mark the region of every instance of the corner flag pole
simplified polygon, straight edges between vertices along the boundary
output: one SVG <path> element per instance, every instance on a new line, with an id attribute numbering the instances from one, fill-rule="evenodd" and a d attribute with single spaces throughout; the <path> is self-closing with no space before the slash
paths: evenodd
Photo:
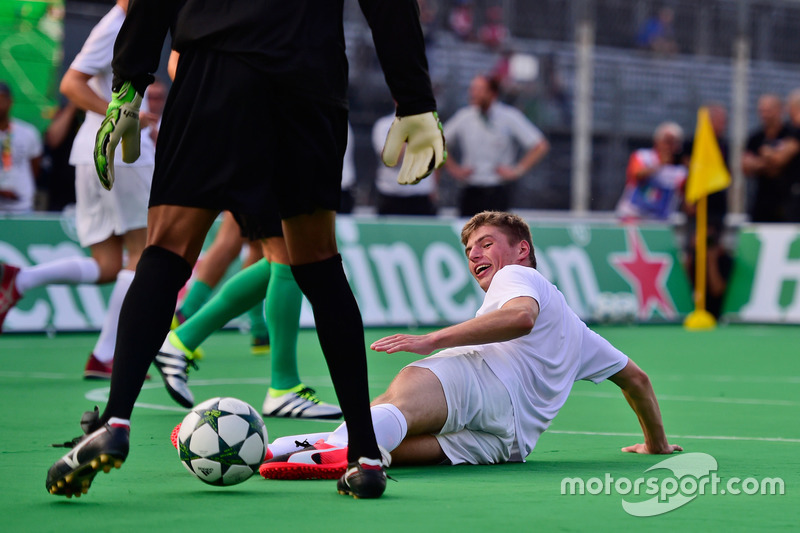
<path id="1" fill-rule="evenodd" d="M 706 309 L 707 263 L 707 241 L 708 207 L 707 198 L 709 194 L 727 188 L 730 184 L 730 174 L 725 165 L 710 119 L 708 108 L 702 107 L 698 111 L 698 118 L 690 164 L 686 193 L 686 199 L 689 204 L 696 203 L 695 254 L 695 280 L 694 299 L 695 309 L 684 319 L 684 326 L 690 330 L 713 329 L 716 325 L 716 319 Z"/>
<path id="2" fill-rule="evenodd" d="M 707 196 L 699 198 L 697 205 L 696 227 L 695 231 L 696 235 L 695 272 L 695 293 L 694 298 L 695 310 L 702 311 L 706 311 L 706 269 L 707 263 L 706 259 L 707 255 Z"/>
<path id="3" fill-rule="evenodd" d="M 694 299 L 695 309 L 684 319 L 684 327 L 689 330 L 703 330 L 716 328 L 716 320 L 713 315 L 706 310 L 707 242 L 707 195 L 697 199 L 695 238 L 695 280 Z"/>

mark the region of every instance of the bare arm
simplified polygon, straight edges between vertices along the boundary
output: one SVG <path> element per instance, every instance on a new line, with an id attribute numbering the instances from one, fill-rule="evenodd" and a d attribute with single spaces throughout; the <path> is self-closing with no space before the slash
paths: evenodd
<path id="1" fill-rule="evenodd" d="M 109 103 L 97 94 L 88 84 L 92 76 L 73 69 L 68 69 L 61 81 L 60 88 L 61 93 L 80 108 L 87 111 L 91 111 L 104 116 Z"/>
<path id="2" fill-rule="evenodd" d="M 669 444 L 664 429 L 661 415 L 657 400 L 648 376 L 630 359 L 625 368 L 609 379 L 620 387 L 627 401 L 638 417 L 644 436 L 645 444 L 637 444 L 622 448 L 622 452 L 629 452 L 647 454 L 670 454 L 674 452 L 683 450 L 682 446 Z"/>
<path id="3" fill-rule="evenodd" d="M 67 138 L 71 131 L 74 118 L 77 111 L 77 107 L 71 100 L 55 116 L 46 130 L 44 136 L 45 144 L 49 147 L 54 148 L 60 146 Z"/>
<path id="4" fill-rule="evenodd" d="M 87 111 L 92 111 L 104 117 L 109 103 L 95 92 L 88 84 L 92 76 L 73 69 L 68 69 L 61 81 L 60 89 L 63 94 L 72 102 L 80 108 Z M 141 128 L 145 128 L 158 120 L 158 117 L 149 112 L 142 111 L 140 114 L 140 120 Z"/>
<path id="5" fill-rule="evenodd" d="M 765 170 L 765 163 L 761 157 L 751 152 L 747 151 L 742 156 L 742 170 L 745 175 L 751 177 L 761 173 Z"/>
<path id="6" fill-rule="evenodd" d="M 800 153 L 800 142 L 794 138 L 789 138 L 783 140 L 777 148 L 763 150 L 761 156 L 768 171 L 776 174 L 780 173 L 791 160 Z"/>
<path id="7" fill-rule="evenodd" d="M 449 156 L 445 162 L 444 167 L 447 172 L 457 181 L 464 181 L 473 173 L 473 169 L 470 167 L 463 166 L 457 162 L 456 162 L 454 157 Z"/>
<path id="8" fill-rule="evenodd" d="M 497 172 L 504 180 L 511 181 L 518 179 L 543 159 L 550 150 L 550 145 L 548 141 L 543 139 L 543 140 L 529 149 L 515 166 L 511 167 L 501 166 L 497 168 Z"/>
<path id="9" fill-rule="evenodd" d="M 396 334 L 376 341 L 371 346 L 372 350 L 393 353 L 402 351 L 426 355 L 443 348 L 468 345 L 485 344 L 510 340 L 526 335 L 532 330 L 539 312 L 538 302 L 530 297 L 517 297 L 509 301 L 500 309 L 449 327 L 423 335 Z"/>
<path id="10" fill-rule="evenodd" d="M 174 81 L 176 75 L 177 69 L 180 53 L 175 50 L 171 50 L 168 62 L 167 70 L 169 76 L 172 81 Z"/>

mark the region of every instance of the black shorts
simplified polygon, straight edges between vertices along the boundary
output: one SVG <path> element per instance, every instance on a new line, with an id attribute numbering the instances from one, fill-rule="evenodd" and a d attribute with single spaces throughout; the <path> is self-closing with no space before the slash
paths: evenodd
<path id="1" fill-rule="evenodd" d="M 262 215 L 242 214 L 234 212 L 231 213 L 240 228 L 240 235 L 244 238 L 251 241 L 283 236 L 281 221 L 276 211 L 270 211 Z"/>
<path id="2" fill-rule="evenodd" d="M 205 50 L 187 50 L 181 54 L 176 78 L 167 99 L 157 145 L 155 168 L 149 205 L 175 205 L 233 211 L 241 216 L 262 214 L 269 209 L 276 209 L 282 219 L 313 212 L 317 209 L 336 210 L 340 205 L 342 163 L 347 140 L 347 109 L 306 97 L 280 83 L 280 76 L 257 70 L 234 55 Z"/>

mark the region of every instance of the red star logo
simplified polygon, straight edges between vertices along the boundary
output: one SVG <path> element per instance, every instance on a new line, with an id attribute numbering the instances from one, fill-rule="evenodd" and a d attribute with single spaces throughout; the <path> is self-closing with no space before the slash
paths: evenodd
<path id="1" fill-rule="evenodd" d="M 638 301 L 638 318 L 647 319 L 657 310 L 666 318 L 674 318 L 676 315 L 674 302 L 666 288 L 666 282 L 672 267 L 672 256 L 662 253 L 650 253 L 637 228 L 628 228 L 626 232 L 627 252 L 611 254 L 609 262 L 632 287 Z"/>

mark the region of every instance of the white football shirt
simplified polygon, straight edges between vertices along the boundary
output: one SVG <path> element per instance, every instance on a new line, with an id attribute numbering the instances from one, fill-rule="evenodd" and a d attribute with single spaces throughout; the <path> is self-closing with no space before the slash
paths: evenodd
<path id="1" fill-rule="evenodd" d="M 112 97 L 112 88 L 113 74 L 111 66 L 115 41 L 125 17 L 125 12 L 120 6 L 114 6 L 92 30 L 81 50 L 72 63 L 70 68 L 91 76 L 88 84 L 98 95 L 110 102 Z M 93 153 L 96 135 L 104 116 L 88 110 L 85 119 L 75 138 L 69 161 L 71 165 L 93 164 Z M 141 134 L 140 156 L 136 162 L 128 166 L 153 166 L 155 147 L 146 131 Z M 122 162 L 121 147 L 117 146 L 114 165 L 127 165 Z M 147 110 L 146 98 L 141 105 L 143 110 Z"/>

